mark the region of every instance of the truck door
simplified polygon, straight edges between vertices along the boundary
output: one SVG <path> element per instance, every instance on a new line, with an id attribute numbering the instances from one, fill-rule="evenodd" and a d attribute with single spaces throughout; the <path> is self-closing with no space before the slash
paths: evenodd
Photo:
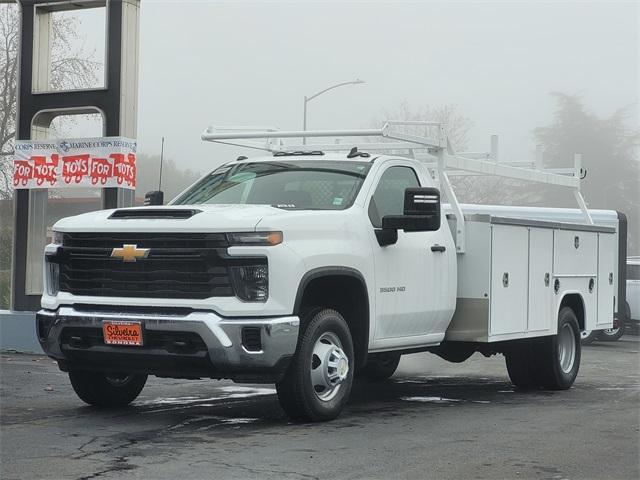
<path id="1" fill-rule="evenodd" d="M 376 324 L 374 348 L 415 345 L 440 341 L 449 322 L 455 305 L 455 253 L 451 236 L 444 218 L 438 231 L 428 232 L 410 232 L 398 231 L 398 241 L 393 245 L 380 246 L 375 235 L 375 229 L 380 229 L 384 215 L 402 215 L 404 207 L 404 192 L 406 188 L 422 186 L 416 171 L 410 166 L 394 165 L 385 169 L 379 174 L 374 192 L 369 201 L 368 212 L 372 227 L 371 238 L 375 268 Z"/>

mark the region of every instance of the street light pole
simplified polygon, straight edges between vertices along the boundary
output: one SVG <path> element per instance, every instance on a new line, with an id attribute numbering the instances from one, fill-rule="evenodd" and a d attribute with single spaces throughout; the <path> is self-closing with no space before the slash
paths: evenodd
<path id="1" fill-rule="evenodd" d="M 308 102 L 321 95 L 329 91 L 342 86 L 360 84 L 367 83 L 361 79 L 357 79 L 353 81 L 344 82 L 336 84 L 324 89 L 317 93 L 311 96 L 304 96 L 303 117 L 303 131 L 307 131 L 307 106 Z M 306 137 L 303 137 L 303 145 L 306 145 Z"/>
<path id="2" fill-rule="evenodd" d="M 307 131 L 307 108 L 308 98 L 305 94 L 304 99 L 303 118 L 303 131 Z M 303 137 L 303 144 L 306 144 L 306 137 Z"/>

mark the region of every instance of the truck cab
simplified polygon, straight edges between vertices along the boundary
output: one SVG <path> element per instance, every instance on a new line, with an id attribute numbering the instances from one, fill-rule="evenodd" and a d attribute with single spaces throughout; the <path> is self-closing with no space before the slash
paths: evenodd
<path id="1" fill-rule="evenodd" d="M 230 162 L 214 170 L 163 208 L 134 208 L 90 213 L 62 220 L 55 225 L 55 243 L 47 247 L 45 279 L 47 285 L 37 322 L 42 346 L 66 370 L 125 370 L 132 373 L 193 377 L 207 376 L 257 382 L 278 382 L 296 350 L 301 316 L 318 305 L 346 313 L 355 351 L 346 372 L 365 362 L 369 352 L 440 344 L 455 307 L 455 249 L 446 221 L 430 227 L 430 231 L 403 232 L 392 229 L 393 242 L 383 236 L 383 218 L 394 216 L 402 221 L 406 190 L 434 186 L 420 165 L 403 158 L 301 155 Z M 108 331 L 102 326 L 111 319 L 108 329 L 135 327 L 141 343 L 116 338 L 106 345 Z M 440 220 L 440 199 L 434 197 L 436 214 Z"/>

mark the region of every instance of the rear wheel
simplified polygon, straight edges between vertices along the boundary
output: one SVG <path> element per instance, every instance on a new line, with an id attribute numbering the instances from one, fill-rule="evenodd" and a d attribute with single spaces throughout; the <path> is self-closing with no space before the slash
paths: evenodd
<path id="1" fill-rule="evenodd" d="M 539 385 L 536 376 L 535 356 L 533 346 L 535 340 L 525 340 L 515 343 L 509 352 L 505 354 L 508 374 L 511 381 L 517 388 L 525 390 L 536 389 Z"/>
<path id="2" fill-rule="evenodd" d="M 384 353 L 372 354 L 368 356 L 366 365 L 359 370 L 356 375 L 357 377 L 371 381 L 382 381 L 388 379 L 395 373 L 401 358 L 401 354 L 393 352 L 386 352 Z"/>
<path id="3" fill-rule="evenodd" d="M 574 382 L 579 369 L 581 357 L 580 331 L 577 317 L 571 308 L 563 307 L 559 313 L 558 324 L 558 332 L 555 336 L 542 338 L 537 355 L 540 368 L 538 374 L 540 387 L 553 390 L 561 390 L 570 388 Z"/>
<path id="4" fill-rule="evenodd" d="M 147 379 L 147 375 L 137 374 L 126 374 L 74 371 L 70 371 L 69 376 L 73 389 L 81 400 L 88 404 L 99 407 L 123 407 L 129 404 L 136 399 L 144 387 Z"/>
<path id="5" fill-rule="evenodd" d="M 287 372 L 282 380 L 276 384 L 279 402 L 287 415 L 295 421 L 324 421 L 336 418 L 348 400 L 350 394 L 353 378 L 354 355 L 351 335 L 345 320 L 339 312 L 331 309 L 315 309 L 308 313 L 303 320 L 305 327 L 298 344 L 297 351 Z"/>
<path id="6" fill-rule="evenodd" d="M 526 389 L 541 388 L 555 390 L 569 389 L 575 381 L 579 368 L 581 355 L 580 332 L 577 317 L 571 308 L 563 306 L 558 317 L 558 330 L 557 335 L 537 338 L 523 342 L 520 348 L 515 348 L 507 354 L 507 367 L 510 378 L 517 387 Z"/>

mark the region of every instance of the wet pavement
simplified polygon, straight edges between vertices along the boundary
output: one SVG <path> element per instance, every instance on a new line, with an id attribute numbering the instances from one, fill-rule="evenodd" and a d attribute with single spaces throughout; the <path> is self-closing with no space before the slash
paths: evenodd
<path id="1" fill-rule="evenodd" d="M 584 348 L 581 371 L 572 390 L 561 392 L 516 392 L 509 383 L 503 357 L 484 358 L 477 354 L 463 364 L 450 364 L 428 353 L 405 356 L 392 380 L 378 384 L 357 383 L 346 411 L 335 421 L 323 424 L 301 425 L 290 423 L 280 410 L 273 385 L 240 385 L 210 380 L 193 381 L 150 378 L 139 399 L 129 408 L 117 411 L 102 411 L 84 405 L 74 394 L 64 373 L 47 357 L 4 353 L 1 357 L 0 452 L 0 479 L 68 478 L 72 479 L 147 478 L 214 479 L 391 478 L 442 478 L 639 479 L 640 361 L 638 337 L 626 336 L 616 343 L 598 343 Z"/>

